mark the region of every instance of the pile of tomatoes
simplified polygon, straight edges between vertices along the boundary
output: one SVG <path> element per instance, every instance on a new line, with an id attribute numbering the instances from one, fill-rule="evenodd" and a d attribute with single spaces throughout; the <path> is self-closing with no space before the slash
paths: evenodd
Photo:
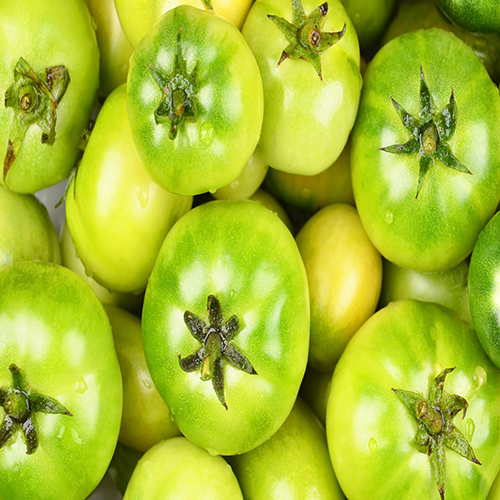
<path id="1" fill-rule="evenodd" d="M 113 478 L 115 494 L 128 500 L 188 499 L 495 499 L 500 498 L 500 249 L 500 92 L 500 9 L 494 1 L 412 0 L 180 0 L 26 0 L 0 3 L 0 90 L 6 94 L 0 117 L 0 319 L 0 499 L 102 499 L 104 478 Z M 44 198 L 55 189 L 61 199 Z"/>

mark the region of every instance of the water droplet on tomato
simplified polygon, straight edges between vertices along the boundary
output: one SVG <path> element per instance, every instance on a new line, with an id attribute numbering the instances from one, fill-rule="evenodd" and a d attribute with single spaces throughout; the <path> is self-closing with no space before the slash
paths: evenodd
<path id="1" fill-rule="evenodd" d="M 147 206 L 149 202 L 149 187 L 146 183 L 144 186 L 136 186 L 136 194 L 140 204 L 144 210 Z"/>
<path id="2" fill-rule="evenodd" d="M 58 438 L 62 438 L 65 432 L 65 426 L 62 426 L 59 431 L 56 437 Z"/>
<path id="3" fill-rule="evenodd" d="M 369 441 L 368 442 L 368 446 L 370 454 L 374 454 L 377 450 L 378 444 L 374 437 L 371 437 Z"/>
<path id="4" fill-rule="evenodd" d="M 150 379 L 146 378 L 145 377 L 142 381 L 143 386 L 147 389 L 151 389 L 152 385 L 152 383 Z"/>
<path id="5" fill-rule="evenodd" d="M 389 212 L 387 212 L 385 216 L 385 220 L 387 224 L 391 224 L 393 221 L 393 213 Z"/>
<path id="6" fill-rule="evenodd" d="M 93 16 L 91 16 L 91 23 L 94 30 L 97 30 L 98 26 L 98 20 Z"/>
<path id="7" fill-rule="evenodd" d="M 209 122 L 204 122 L 200 127 L 199 138 L 202 143 L 207 147 L 211 145 L 213 141 L 214 137 L 214 129 L 213 125 Z"/>
<path id="8" fill-rule="evenodd" d="M 465 435 L 466 439 L 470 442 L 471 441 L 475 431 L 475 424 L 472 418 L 468 418 L 466 422 L 465 423 Z"/>
<path id="9" fill-rule="evenodd" d="M 478 387 L 477 386 L 478 389 L 485 385 L 487 381 L 487 374 L 485 370 L 482 366 L 477 366 L 474 372 L 473 377 L 474 380 L 477 381 Z"/>
<path id="10" fill-rule="evenodd" d="M 81 394 L 85 393 L 88 387 L 88 386 L 84 378 L 82 377 L 80 377 L 77 381 L 76 385 L 75 390 Z"/>
<path id="11" fill-rule="evenodd" d="M 74 441 L 78 444 L 82 444 L 83 442 L 83 441 L 78 433 L 78 432 L 75 428 L 71 429 L 71 435 Z"/>

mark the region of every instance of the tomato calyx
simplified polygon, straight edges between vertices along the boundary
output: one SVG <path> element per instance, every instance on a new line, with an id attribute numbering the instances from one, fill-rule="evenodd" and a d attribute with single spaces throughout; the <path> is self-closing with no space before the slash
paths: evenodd
<path id="1" fill-rule="evenodd" d="M 68 69 L 63 66 L 48 67 L 38 72 L 34 71 L 26 60 L 20 57 L 14 69 L 14 81 L 7 90 L 5 96 L 5 107 L 14 109 L 14 119 L 8 143 L 7 153 L 4 160 L 3 173 L 4 184 L 8 173 L 19 152 L 28 128 L 33 124 L 38 125 L 42 131 L 41 143 L 52 145 L 55 141 L 56 136 L 57 108 L 68 87 L 70 80 Z"/>
<path id="2" fill-rule="evenodd" d="M 336 43 L 344 36 L 346 29 L 346 23 L 344 20 L 344 25 L 341 31 L 335 32 L 322 32 L 321 29 L 328 11 L 328 3 L 325 2 L 319 6 L 308 16 L 305 15 L 301 0 L 292 0 L 293 19 L 291 23 L 285 19 L 275 15 L 268 15 L 268 18 L 273 21 L 276 25 L 283 33 L 290 44 L 283 51 L 277 65 L 278 67 L 286 59 L 303 59 L 311 63 L 321 80 L 323 80 L 321 66 L 321 61 L 320 57 L 321 53 Z"/>
<path id="3" fill-rule="evenodd" d="M 398 389 L 392 389 L 410 413 L 417 420 L 418 428 L 414 441 L 419 451 L 428 455 L 432 473 L 438 489 L 441 499 L 445 499 L 445 447 L 449 448 L 468 460 L 476 464 L 481 465 L 471 446 L 463 435 L 453 424 L 453 419 L 459 412 L 463 412 L 464 419 L 468 406 L 467 400 L 457 394 L 449 395 L 444 392 L 444 383 L 447 375 L 454 371 L 456 367 L 445 369 L 436 377 L 431 385 L 428 400 L 424 399 L 422 395 L 414 392 Z"/>
<path id="4" fill-rule="evenodd" d="M 196 121 L 198 115 L 196 98 L 197 86 L 197 65 L 190 74 L 187 70 L 186 60 L 183 58 L 181 41 L 182 27 L 177 33 L 176 52 L 174 62 L 174 67 L 171 73 L 167 75 L 164 70 L 152 64 L 150 66 L 150 71 L 153 77 L 161 89 L 163 94 L 159 105 L 154 114 L 156 124 L 160 125 L 166 122 L 170 122 L 170 129 L 169 136 L 171 140 L 175 139 L 177 135 L 179 125 L 184 121 Z"/>
<path id="5" fill-rule="evenodd" d="M 0 387 L 0 403 L 3 407 L 5 412 L 5 416 L 0 429 L 0 449 L 6 444 L 18 429 L 23 432 L 28 454 L 33 454 L 36 450 L 38 446 L 38 433 L 35 416 L 38 412 L 54 414 L 61 414 L 73 416 L 68 410 L 55 399 L 37 392 L 31 389 L 28 384 L 25 376 L 21 369 L 15 364 L 11 364 L 8 369 L 12 372 L 13 388 L 4 388 Z"/>
<path id="6" fill-rule="evenodd" d="M 435 160 L 439 160 L 447 167 L 472 175 L 471 171 L 456 158 L 447 142 L 451 139 L 456 129 L 457 113 L 457 107 L 453 90 L 448 103 L 441 112 L 436 112 L 434 102 L 424 76 L 422 66 L 420 66 L 420 113 L 418 118 L 411 115 L 397 102 L 390 96 L 391 101 L 400 119 L 411 135 L 410 140 L 403 144 L 397 144 L 379 148 L 382 151 L 402 155 L 412 155 L 416 154 L 419 160 L 419 172 L 416 199 L 421 191 L 427 172 Z"/>
<path id="7" fill-rule="evenodd" d="M 191 335 L 202 344 L 201 348 L 194 353 L 183 358 L 178 354 L 181 369 L 186 372 L 192 372 L 201 369 L 201 380 L 205 381 L 212 380 L 213 388 L 221 404 L 228 410 L 224 394 L 224 366 L 227 362 L 233 367 L 253 375 L 257 373 L 250 362 L 231 342 L 239 332 L 239 319 L 234 315 L 224 322 L 220 302 L 215 296 L 209 295 L 207 301 L 207 312 L 208 322 L 204 321 L 195 314 L 189 311 L 184 312 L 184 321 Z"/>

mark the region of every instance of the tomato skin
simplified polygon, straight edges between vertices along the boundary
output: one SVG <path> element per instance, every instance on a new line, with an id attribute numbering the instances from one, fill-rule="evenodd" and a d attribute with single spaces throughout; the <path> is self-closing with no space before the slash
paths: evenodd
<path id="1" fill-rule="evenodd" d="M 113 91 L 101 109 L 76 175 L 69 184 L 66 200 L 67 223 L 77 252 L 89 275 L 109 290 L 124 293 L 137 293 L 143 291 L 161 245 L 166 234 L 174 222 L 192 206 L 192 197 L 175 195 L 159 187 L 148 175 L 135 150 L 128 120 L 125 84 Z"/>
<path id="2" fill-rule="evenodd" d="M 465 418 L 458 414 L 453 423 L 468 440 L 482 465 L 474 464 L 449 449 L 445 449 L 446 467 L 446 499 L 466 498 L 485 499 L 500 466 L 500 372 L 487 357 L 474 331 L 454 313 L 440 305 L 408 299 L 394 302 L 374 314 L 358 331 L 344 352 L 334 372 L 327 409 L 327 435 L 331 458 L 337 478 L 346 496 L 351 500 L 393 498 L 426 498 L 439 500 L 440 496 L 431 472 L 427 454 L 419 452 L 414 442 L 418 426 L 414 418 L 391 389 L 404 389 L 428 395 L 430 382 L 446 367 L 456 367 L 455 371 L 447 376 L 444 386 L 446 394 L 457 394 L 465 398 L 469 404 Z"/>
<path id="3" fill-rule="evenodd" d="M 133 50 L 124 33 L 117 13 L 114 0 L 86 0 L 89 10 L 91 14 L 97 22 L 96 35 L 99 48 L 100 58 L 100 85 L 98 91 L 99 96 L 104 99 L 117 87 L 126 82 L 128 70 L 128 62 Z"/>
<path id="4" fill-rule="evenodd" d="M 309 218 L 296 237 L 297 245 L 302 256 L 308 277 L 311 311 L 311 334 L 308 366 L 320 371 L 332 371 L 349 341 L 359 328 L 375 311 L 379 298 L 382 282 L 382 258 L 366 235 L 355 208 L 345 204 L 333 204 L 325 207 Z"/>
<path id="5" fill-rule="evenodd" d="M 325 430 L 307 404 L 299 397 L 286 421 L 270 439 L 255 449 L 247 453 L 227 458 L 233 469 L 242 489 L 244 499 L 265 500 L 281 496 L 290 500 L 316 499 L 329 500 L 338 500 L 345 499 L 335 477 L 328 453 Z"/>
<path id="6" fill-rule="evenodd" d="M 136 47 L 148 30 L 161 15 L 174 8 L 180 5 L 190 5 L 205 11 L 203 0 L 115 0 L 116 7 L 121 24 L 126 35 L 133 47 Z M 231 22 L 240 30 L 251 4 L 251 0 L 210 0 L 215 13 Z"/>
<path id="7" fill-rule="evenodd" d="M 168 500 L 174 498 L 202 498 L 208 500 L 243 500 L 241 490 L 232 470 L 222 457 L 210 455 L 207 451 L 195 445 L 184 437 L 177 437 L 162 441 L 147 451 L 139 461 L 133 473 L 124 496 L 124 500 Z"/>
<path id="8" fill-rule="evenodd" d="M 470 310 L 473 323 L 479 338 L 490 359 L 500 368 L 500 326 L 498 314 L 500 303 L 498 295 L 498 274 L 500 266 L 500 253 L 498 247 L 498 243 L 500 235 L 500 217 L 497 212 L 487 224 L 479 236 L 472 253 L 470 261 L 468 286 Z"/>
<path id="9" fill-rule="evenodd" d="M 26 260 L 42 260 L 61 264 L 61 253 L 58 238 L 45 206 L 32 195 L 28 194 L 22 194 L 0 187 L 0 268 L 11 263 Z"/>
<path id="10" fill-rule="evenodd" d="M 115 449 L 120 426 L 122 399 L 121 377 L 108 318 L 101 304 L 87 285 L 72 271 L 52 263 L 31 261 L 13 264 L 0 270 L 0 387 L 13 387 L 8 365 L 15 363 L 23 370 L 31 389 L 56 399 L 74 415 L 36 413 L 39 446 L 30 456 L 19 430 L 0 451 L 0 497 L 12 500 L 26 500 L 34 498 L 45 500 L 59 498 L 83 500 L 94 490 L 105 473 Z M 4 409 L 0 406 L 0 419 L 4 417 Z"/>
<path id="11" fill-rule="evenodd" d="M 32 193 L 56 183 L 67 177 L 74 166 L 81 152 L 78 147 L 84 129 L 88 127 L 99 82 L 99 53 L 95 33 L 89 12 L 85 3 L 79 0 L 55 1 L 40 2 L 35 0 L 24 0 L 16 2 L 2 2 L 0 9 L 0 45 L 3 49 L 0 59 L 0 87 L 3 95 L 14 79 L 13 72 L 20 57 L 24 58 L 35 71 L 59 65 L 65 65 L 69 71 L 70 82 L 65 93 L 57 107 L 56 137 L 53 145 L 43 144 L 41 140 L 42 131 L 35 123 L 29 127 L 20 150 L 6 177 L 6 185 L 17 192 Z M 2 105 L 0 109 L 0 156 L 3 164 L 13 123 L 13 110 Z M 2 175 L 0 175 L 0 184 L 4 184 Z"/>
<path id="12" fill-rule="evenodd" d="M 188 5 L 181 5 L 163 15 L 142 39 L 131 59 L 127 85 L 127 104 L 132 134 L 138 154 L 151 178 L 159 185 L 170 192 L 185 195 L 193 195 L 216 190 L 232 182 L 240 175 L 256 148 L 262 124 L 263 106 L 262 82 L 255 58 L 238 29 L 223 18 Z M 197 116 L 191 120 L 186 115 L 178 126 L 175 140 L 170 137 L 172 127 L 170 122 L 156 123 L 155 113 L 166 100 L 166 94 L 151 73 L 153 66 L 169 78 L 175 68 L 175 58 L 179 44 L 188 75 L 196 77 L 194 97 Z"/>
<path id="13" fill-rule="evenodd" d="M 276 214 L 256 202 L 248 200 L 216 200 L 196 207 L 179 219 L 166 237 L 146 289 L 142 319 L 145 355 L 152 378 L 183 434 L 197 444 L 214 454 L 231 455 L 242 453 L 254 448 L 273 435 L 286 418 L 294 404 L 306 366 L 309 341 L 309 303 L 306 276 L 303 263 L 292 235 Z M 252 364 L 257 374 L 250 374 L 226 364 L 224 369 L 226 409 L 217 397 L 210 380 L 200 380 L 200 370 L 186 373 L 180 368 L 179 355 L 185 357 L 197 351 L 202 346 L 190 333 L 183 319 L 184 311 L 190 311 L 200 318 L 207 318 L 207 298 L 212 293 L 220 302 L 224 321 L 236 314 L 241 327 L 232 343 Z"/>
<path id="14" fill-rule="evenodd" d="M 346 203 L 354 206 L 354 197 L 352 187 L 350 163 L 350 142 L 348 142 L 337 160 L 329 167 L 321 173 L 314 175 L 305 175 L 293 174 L 274 169 L 269 169 L 263 185 L 280 200 L 291 206 L 298 208 L 310 214 L 328 205 L 335 203 Z"/>
<path id="15" fill-rule="evenodd" d="M 400 36 L 382 47 L 371 62 L 366 73 L 360 107 L 352 138 L 351 167 L 354 195 L 358 211 L 368 236 L 384 257 L 401 267 L 423 272 L 444 271 L 457 265 L 469 255 L 480 231 L 495 211 L 500 198 L 500 100 L 498 90 L 472 49 L 454 35 L 439 29 L 419 30 Z M 446 167 L 438 159 L 431 164 L 418 197 L 419 160 L 416 155 L 397 155 L 378 149 L 407 142 L 410 137 L 391 101 L 391 97 L 413 116 L 420 116 L 420 65 L 424 74 L 437 111 L 442 111 L 449 101 L 452 89 L 457 108 L 456 130 L 448 143 L 456 157 L 471 170 L 472 175 Z"/>
<path id="16" fill-rule="evenodd" d="M 111 323 L 115 345 L 121 370 L 123 383 L 123 413 L 119 438 L 120 442 L 136 450 L 144 452 L 161 440 L 170 438 L 180 434 L 178 427 L 172 419 L 169 411 L 155 387 L 148 370 L 144 354 L 142 339 L 141 321 L 139 317 L 116 306 L 106 305 L 105 308 Z"/>
<path id="17" fill-rule="evenodd" d="M 382 286 L 379 304 L 379 308 L 384 307 L 392 301 L 409 298 L 438 303 L 455 311 L 459 316 L 470 324 L 472 324 L 469 302 L 468 287 L 469 264 L 468 259 L 447 271 L 434 273 L 421 273 L 399 267 L 384 258 L 383 263 L 383 271 Z"/>
<path id="18" fill-rule="evenodd" d="M 500 9 L 496 0 L 482 0 L 480 3 L 472 0 L 435 0 L 437 7 L 453 22 L 465 29 L 471 32 L 488 33 L 496 33 L 500 32 Z"/>
<path id="19" fill-rule="evenodd" d="M 322 81 L 309 61 L 287 59 L 277 66 L 283 51 L 289 43 L 278 27 L 267 16 L 276 15 L 292 22 L 292 0 L 256 0 L 252 6 L 246 19 L 242 32 L 258 62 L 264 87 L 264 117 L 258 149 L 270 167 L 294 174 L 315 175 L 325 170 L 334 163 L 344 148 L 356 117 L 362 83 L 358 40 L 354 27 L 339 0 L 328 1 L 328 10 L 322 30 L 328 32 L 340 31 L 346 21 L 346 31 L 342 39 L 321 54 Z M 307 16 L 320 4 L 315 0 L 303 0 L 302 5 Z"/>

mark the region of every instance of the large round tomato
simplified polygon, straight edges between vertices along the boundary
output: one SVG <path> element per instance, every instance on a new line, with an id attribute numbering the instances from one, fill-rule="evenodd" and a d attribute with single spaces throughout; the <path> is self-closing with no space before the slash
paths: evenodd
<path id="1" fill-rule="evenodd" d="M 143 337 L 146 359 L 153 380 L 183 434 L 197 444 L 215 454 L 232 455 L 249 451 L 271 437 L 285 420 L 294 405 L 307 362 L 309 339 L 309 303 L 307 279 L 303 263 L 293 236 L 277 215 L 258 203 L 250 200 L 216 200 L 196 207 L 179 219 L 167 235 L 150 278 L 146 291 L 143 312 Z"/>
<path id="2" fill-rule="evenodd" d="M 55 1 L 22 0 L 14 2 L 0 2 L 0 94 L 5 97 L 0 108 L 0 156 L 3 169 L 0 173 L 0 184 L 4 184 L 16 191 L 32 193 L 58 182 L 67 177 L 74 166 L 81 152 L 78 148 L 83 131 L 88 126 L 99 81 L 99 53 L 94 28 L 85 2 L 78 0 Z"/>
<path id="3" fill-rule="evenodd" d="M 473 498 L 477 500 L 485 499 L 500 466 L 500 372 L 487 356 L 474 331 L 452 311 L 437 304 L 410 299 L 394 302 L 377 312 L 361 327 L 348 345 L 335 369 L 330 390 L 326 418 L 327 437 L 333 466 L 341 487 L 349 500 L 418 498 L 436 500 Z"/>
<path id="4" fill-rule="evenodd" d="M 494 212 L 500 199 L 500 102 L 498 90 L 472 49 L 450 32 L 438 29 L 414 31 L 394 39 L 382 47 L 370 63 L 365 78 L 359 112 L 352 136 L 351 164 L 354 195 L 360 218 L 369 237 L 384 257 L 402 267 L 427 272 L 450 269 L 465 259 L 472 250 L 478 234 Z"/>
<path id="5" fill-rule="evenodd" d="M 128 109 L 133 138 L 140 158 L 152 179 L 165 189 L 177 194 L 192 195 L 215 190 L 232 182 L 240 175 L 255 150 L 261 129 L 263 110 L 262 82 L 257 64 L 253 55 L 239 30 L 229 22 L 216 15 L 188 5 L 181 5 L 163 15 L 150 29 L 140 42 L 131 58 L 127 85 Z"/>
<path id="6" fill-rule="evenodd" d="M 31 261 L 13 264 L 0 270 L 0 478 L 0 498 L 12 500 L 51 500 L 55 498 L 71 500 L 84 500 L 96 487 L 107 470 L 117 442 L 122 412 L 122 383 L 109 320 L 100 302 L 85 282 L 73 272 L 55 264 Z"/>
<path id="7" fill-rule="evenodd" d="M 355 29 L 340 0 L 332 0 L 323 3 L 319 0 L 256 0 L 248 13 L 242 32 L 258 62 L 264 87 L 264 117 L 258 149 L 270 167 L 294 174 L 312 175 L 322 172 L 332 165 L 344 148 L 356 117 L 362 83 L 359 46 Z"/>

